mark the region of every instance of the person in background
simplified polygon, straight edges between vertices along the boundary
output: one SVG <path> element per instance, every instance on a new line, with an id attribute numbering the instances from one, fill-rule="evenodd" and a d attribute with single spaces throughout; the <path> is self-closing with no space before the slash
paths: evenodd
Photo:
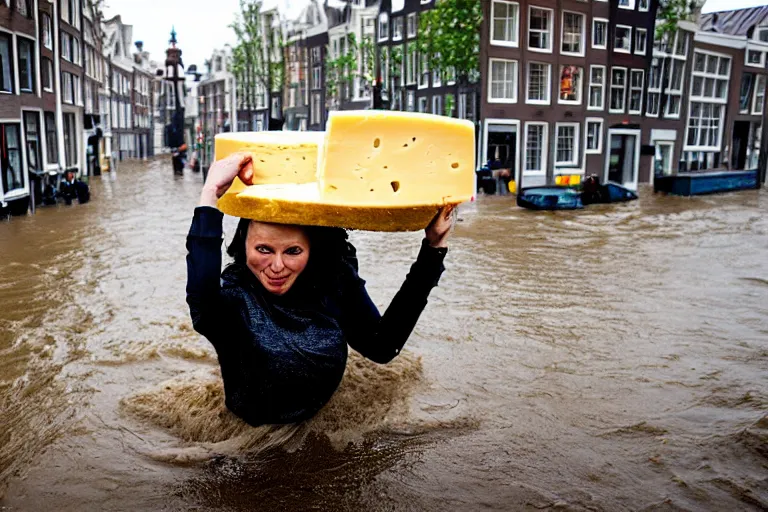
<path id="1" fill-rule="evenodd" d="M 59 196 L 65 200 L 65 204 L 71 205 L 73 200 L 76 198 L 80 204 L 87 203 L 90 199 L 90 193 L 88 185 L 76 178 L 74 171 L 68 170 L 64 173 L 64 178 L 60 184 L 59 189 Z"/>

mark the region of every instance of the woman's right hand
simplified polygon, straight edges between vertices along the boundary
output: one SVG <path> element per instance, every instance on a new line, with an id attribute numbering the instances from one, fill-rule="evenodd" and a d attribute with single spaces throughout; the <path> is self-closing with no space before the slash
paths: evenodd
<path id="1" fill-rule="evenodd" d="M 216 207 L 218 199 L 228 190 L 236 176 L 252 176 L 253 172 L 251 155 L 246 153 L 235 153 L 225 158 L 213 163 L 210 168 L 201 194 L 199 206 L 207 206 Z"/>

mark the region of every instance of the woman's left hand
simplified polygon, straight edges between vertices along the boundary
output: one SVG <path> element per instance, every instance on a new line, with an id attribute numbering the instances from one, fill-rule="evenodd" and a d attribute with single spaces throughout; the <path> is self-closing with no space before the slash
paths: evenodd
<path id="1" fill-rule="evenodd" d="M 447 243 L 453 224 L 454 218 L 453 213 L 456 207 L 455 205 L 443 206 L 425 230 L 426 237 L 431 247 L 438 248 L 447 248 Z"/>

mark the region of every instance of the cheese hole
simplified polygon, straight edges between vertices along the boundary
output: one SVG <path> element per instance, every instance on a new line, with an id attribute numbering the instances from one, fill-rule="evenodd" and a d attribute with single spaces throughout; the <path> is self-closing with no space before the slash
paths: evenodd
<path id="1" fill-rule="evenodd" d="M 383 165 L 383 169 L 386 169 L 384 170 L 388 169 L 388 167 L 386 164 L 384 167 Z"/>
<path id="2" fill-rule="evenodd" d="M 459 167 L 459 163 L 457 162 L 455 162 L 451 164 L 451 166 L 453 169 L 457 169 Z"/>
<path id="3" fill-rule="evenodd" d="M 372 188 L 371 187 L 370 192 L 374 192 L 374 189 Z"/>
<path id="4" fill-rule="evenodd" d="M 337 190 L 337 187 L 332 185 L 329 185 L 329 189 L 332 190 Z"/>
<path id="5" fill-rule="evenodd" d="M 378 138 L 374 139 L 373 146 L 374 148 L 378 148 L 380 145 L 380 140 L 381 139 Z"/>
<path id="6" fill-rule="evenodd" d="M 399 181 L 392 181 L 391 184 L 391 186 L 394 192 L 398 192 L 400 185 Z"/>
<path id="7" fill-rule="evenodd" d="M 406 143 L 402 145 L 404 146 L 402 147 L 408 147 L 408 144 Z"/>
<path id="8" fill-rule="evenodd" d="M 414 143 L 416 141 L 416 137 L 413 137 L 412 140 Z"/>

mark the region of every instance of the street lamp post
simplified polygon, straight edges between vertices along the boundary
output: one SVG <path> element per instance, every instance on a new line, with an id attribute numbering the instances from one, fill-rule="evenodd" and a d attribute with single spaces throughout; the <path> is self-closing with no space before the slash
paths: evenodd
<path id="1" fill-rule="evenodd" d="M 166 50 L 165 73 L 164 80 L 170 82 L 173 100 L 173 111 L 170 122 L 165 128 L 166 145 L 172 150 L 172 162 L 175 174 L 183 174 L 186 157 L 186 147 L 184 139 L 184 107 L 183 100 L 186 93 L 184 82 L 185 78 L 183 62 L 181 57 L 182 51 L 176 46 L 177 42 L 175 28 L 171 32 L 170 47 Z"/>

